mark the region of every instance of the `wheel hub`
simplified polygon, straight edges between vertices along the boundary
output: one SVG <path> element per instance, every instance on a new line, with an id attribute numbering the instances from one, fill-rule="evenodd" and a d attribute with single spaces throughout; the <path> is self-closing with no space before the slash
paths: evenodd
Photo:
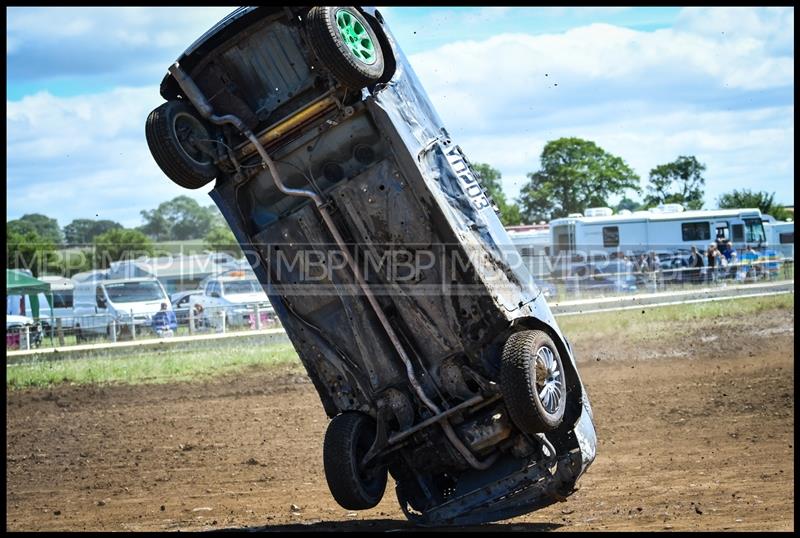
<path id="1" fill-rule="evenodd" d="M 536 371 L 536 387 L 539 398 L 545 410 L 550 414 L 554 414 L 558 409 L 562 395 L 561 389 L 563 381 L 563 377 L 553 353 L 549 347 L 543 346 L 537 352 L 535 365 Z"/>
<path id="2" fill-rule="evenodd" d="M 363 24 L 347 9 L 341 9 L 336 14 L 336 21 L 341 37 L 353 56 L 361 62 L 367 65 L 371 65 L 375 63 L 377 59 L 374 44 L 369 34 Z"/>
<path id="3" fill-rule="evenodd" d="M 190 159 L 199 164 L 207 164 L 212 161 L 207 153 L 207 141 L 209 137 L 208 133 L 200 122 L 195 118 L 188 114 L 182 113 L 175 116 L 174 129 L 177 140 L 180 142 L 180 148 Z"/>

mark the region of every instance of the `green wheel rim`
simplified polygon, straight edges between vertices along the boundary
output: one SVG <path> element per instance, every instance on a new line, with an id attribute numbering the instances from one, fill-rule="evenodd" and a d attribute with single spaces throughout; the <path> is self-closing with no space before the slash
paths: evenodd
<path id="1" fill-rule="evenodd" d="M 377 58 L 374 44 L 367 30 L 364 26 L 353 13 L 346 9 L 341 9 L 336 14 L 336 22 L 341 36 L 344 42 L 354 57 L 362 63 L 370 66 L 376 62 Z"/>

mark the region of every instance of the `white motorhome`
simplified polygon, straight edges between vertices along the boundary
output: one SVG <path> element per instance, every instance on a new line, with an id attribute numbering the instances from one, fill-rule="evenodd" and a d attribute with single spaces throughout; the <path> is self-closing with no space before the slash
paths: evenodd
<path id="1" fill-rule="evenodd" d="M 567 217 L 555 219 L 550 222 L 552 255 L 567 255 L 577 253 L 590 257 L 595 253 L 661 251 L 688 250 L 692 245 L 703 251 L 718 237 L 729 239 L 739 251 L 747 244 L 760 249 L 768 245 L 759 209 L 684 210 L 680 204 L 667 204 L 645 211 L 625 211 L 615 215 L 610 208 L 591 208 L 586 210 L 586 215 L 572 214 Z"/>
<path id="2" fill-rule="evenodd" d="M 506 228 L 509 236 L 513 244 L 517 249 L 524 262 L 533 276 L 538 277 L 549 275 L 550 270 L 549 257 L 551 249 L 551 237 L 549 225 L 545 224 L 510 226 Z"/>
<path id="3" fill-rule="evenodd" d="M 76 283 L 74 290 L 74 310 L 76 335 L 81 339 L 89 336 L 112 335 L 112 327 L 116 327 L 116 336 L 134 331 L 147 333 L 151 331 L 152 316 L 160 310 L 162 303 L 166 303 L 168 310 L 172 309 L 171 303 L 161 283 L 154 278 L 135 278 L 131 279 L 115 279 L 93 280 Z"/>
<path id="4" fill-rule="evenodd" d="M 784 257 L 789 258 L 793 258 L 794 250 L 794 221 L 778 221 L 769 215 L 763 215 L 763 223 L 768 245 Z"/>

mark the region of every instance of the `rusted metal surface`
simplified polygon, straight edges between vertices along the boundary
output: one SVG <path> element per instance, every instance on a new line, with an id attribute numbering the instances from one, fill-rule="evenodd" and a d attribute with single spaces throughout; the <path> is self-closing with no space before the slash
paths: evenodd
<path id="1" fill-rule="evenodd" d="M 417 515 L 404 509 L 408 516 L 424 524 L 487 521 L 532 510 L 566 496 L 594 458 L 596 442 L 589 403 L 569 345 L 524 264 L 514 262 L 517 252 L 463 152 L 447 133 L 404 55 L 374 9 L 362 11 L 385 37 L 381 47 L 394 58 L 392 78 L 357 93 L 344 91 L 314 65 L 317 60 L 304 44 L 299 7 L 283 10 L 252 8 L 238 11 L 217 29 L 226 36 L 205 35 L 182 56 L 191 68 L 191 76 L 176 63 L 161 88 L 168 93 L 173 80 L 207 120 L 221 127 L 237 157 L 225 162 L 212 195 L 245 252 L 320 395 L 328 416 L 358 410 L 379 420 L 378 434 L 364 462 L 394 466 L 401 493 L 419 508 Z M 540 438 L 525 436 L 509 421 L 497 386 L 500 347 L 510 333 L 524 329 L 542 329 L 552 338 L 564 363 L 568 400 L 564 421 L 567 425 Z"/>

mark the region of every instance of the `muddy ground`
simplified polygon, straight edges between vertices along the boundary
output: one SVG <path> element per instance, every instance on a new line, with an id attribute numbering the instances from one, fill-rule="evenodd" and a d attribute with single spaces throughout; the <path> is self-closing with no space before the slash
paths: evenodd
<path id="1" fill-rule="evenodd" d="M 408 527 L 395 499 L 391 479 L 384 500 L 373 510 L 356 513 L 340 508 L 328 493 L 322 466 L 322 440 L 327 421 L 314 388 L 299 368 L 252 369 L 244 374 L 204 383 L 151 386 L 63 387 L 7 393 L 7 530 L 194 530 L 244 527 L 255 530 L 386 530 Z M 597 459 L 580 482 L 581 489 L 569 499 L 535 513 L 490 525 L 491 530 L 662 530 L 794 530 L 794 486 L 794 323 L 793 310 L 764 312 L 750 319 L 699 324 L 681 334 L 664 335 L 643 350 L 626 344 L 624 339 L 574 341 L 582 375 L 593 405 L 599 440 Z"/>

